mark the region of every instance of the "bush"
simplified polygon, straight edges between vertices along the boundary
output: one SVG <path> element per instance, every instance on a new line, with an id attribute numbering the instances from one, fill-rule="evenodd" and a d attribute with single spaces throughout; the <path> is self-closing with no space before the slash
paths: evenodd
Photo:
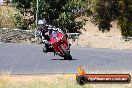
<path id="1" fill-rule="evenodd" d="M 132 38 L 132 16 L 131 18 L 132 14 L 132 1 L 128 0 L 120 0 L 120 9 L 121 7 L 120 11 L 121 9 L 121 14 L 120 15 L 118 24 L 121 30 L 121 34 L 126 37 L 130 37 L 131 36 Z"/>
<path id="2" fill-rule="evenodd" d="M 3 28 L 3 27 L 10 28 L 14 28 L 15 26 L 13 17 L 14 15 L 13 11 L 12 13 L 13 8 L 11 7 L 4 6 L 0 6 L 0 27 Z"/>
<path id="3" fill-rule="evenodd" d="M 15 18 L 14 22 L 15 20 L 15 24 L 17 28 L 25 30 L 28 29 L 28 25 L 29 27 L 27 20 L 26 19 L 22 19 L 24 18 L 20 15 L 22 14 L 17 14 L 13 17 Z"/>
<path id="4" fill-rule="evenodd" d="M 109 31 L 112 26 L 110 23 L 114 20 L 118 19 L 119 13 L 119 5 L 118 0 L 109 0 L 111 1 L 107 0 L 98 0 L 97 5 L 95 9 L 95 11 L 93 17 L 93 22 L 98 25 L 99 30 L 103 32 L 105 31 Z"/>

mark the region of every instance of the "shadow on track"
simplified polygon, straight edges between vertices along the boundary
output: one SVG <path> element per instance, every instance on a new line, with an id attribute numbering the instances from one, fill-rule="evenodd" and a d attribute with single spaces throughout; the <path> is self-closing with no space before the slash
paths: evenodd
<path id="1" fill-rule="evenodd" d="M 68 60 L 64 59 L 50 59 L 53 60 L 60 60 L 64 61 L 62 60 L 66 61 L 70 61 L 77 60 L 77 59 Z"/>

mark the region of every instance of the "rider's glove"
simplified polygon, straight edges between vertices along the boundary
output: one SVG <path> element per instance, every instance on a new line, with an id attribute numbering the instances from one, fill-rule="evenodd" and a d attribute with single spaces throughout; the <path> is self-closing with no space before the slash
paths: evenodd
<path id="1" fill-rule="evenodd" d="M 44 44 L 50 44 L 49 41 L 45 40 L 42 40 Z"/>

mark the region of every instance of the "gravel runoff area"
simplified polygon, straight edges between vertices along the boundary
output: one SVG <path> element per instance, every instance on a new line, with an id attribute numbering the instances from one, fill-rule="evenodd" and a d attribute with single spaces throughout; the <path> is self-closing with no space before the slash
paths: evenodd
<path id="1" fill-rule="evenodd" d="M 1 28 L 0 31 L 0 42 L 7 43 L 18 43 L 31 44 L 35 44 L 33 43 L 38 44 L 42 44 L 42 42 L 37 31 L 37 39 L 35 39 L 35 31 L 27 30 L 15 29 Z M 68 40 L 72 43 L 73 43 L 72 39 Z"/>
<path id="2" fill-rule="evenodd" d="M 37 43 L 35 40 L 34 32 L 33 32 L 29 30 L 25 30 L 15 29 L 11 29 L 3 28 L 5 29 L 0 29 L 0 42 L 9 43 L 25 43 L 26 44 Z"/>

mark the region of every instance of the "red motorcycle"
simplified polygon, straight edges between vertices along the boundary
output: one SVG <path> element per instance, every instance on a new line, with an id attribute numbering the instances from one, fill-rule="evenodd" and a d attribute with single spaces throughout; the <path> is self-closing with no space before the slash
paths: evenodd
<path id="1" fill-rule="evenodd" d="M 58 53 L 59 56 L 64 57 L 64 59 L 68 60 L 72 60 L 72 56 L 70 54 L 70 44 L 69 44 L 67 35 L 63 33 L 60 31 L 56 30 L 52 30 L 49 36 L 50 40 L 50 43 L 52 47 L 55 54 L 56 56 Z"/>

